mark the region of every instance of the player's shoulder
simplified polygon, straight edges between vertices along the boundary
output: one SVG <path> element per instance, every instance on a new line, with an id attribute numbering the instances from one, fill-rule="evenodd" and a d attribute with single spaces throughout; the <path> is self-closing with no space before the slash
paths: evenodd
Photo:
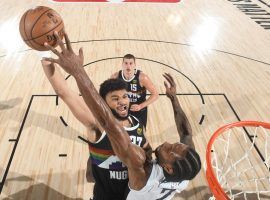
<path id="1" fill-rule="evenodd" d="M 118 78 L 119 71 L 115 72 L 111 75 L 111 78 Z"/>
<path id="2" fill-rule="evenodd" d="M 139 79 L 140 83 L 145 83 L 150 80 L 147 74 L 141 71 L 139 75 Z"/>
<path id="3" fill-rule="evenodd" d="M 145 79 L 147 77 L 146 73 L 142 72 L 144 71 L 138 70 L 139 75 L 139 79 Z"/>

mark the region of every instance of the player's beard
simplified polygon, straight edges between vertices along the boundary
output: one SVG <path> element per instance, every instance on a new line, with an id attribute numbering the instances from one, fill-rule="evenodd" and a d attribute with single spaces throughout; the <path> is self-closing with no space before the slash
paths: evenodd
<path id="1" fill-rule="evenodd" d="M 129 115 L 130 111 L 130 106 L 132 105 L 129 105 L 129 108 L 127 110 L 127 115 L 124 117 L 120 116 L 116 111 L 115 109 L 110 108 L 115 118 L 121 121 L 123 121 L 127 119 Z"/>

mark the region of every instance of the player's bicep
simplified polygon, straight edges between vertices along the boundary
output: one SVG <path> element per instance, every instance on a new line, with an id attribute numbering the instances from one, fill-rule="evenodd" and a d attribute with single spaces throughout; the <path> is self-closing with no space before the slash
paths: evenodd
<path id="1" fill-rule="evenodd" d="M 147 91 L 148 90 L 151 94 L 158 94 L 157 90 L 155 86 L 148 76 L 145 74 L 141 74 L 140 78 L 140 82 L 141 86 L 145 87 Z"/>

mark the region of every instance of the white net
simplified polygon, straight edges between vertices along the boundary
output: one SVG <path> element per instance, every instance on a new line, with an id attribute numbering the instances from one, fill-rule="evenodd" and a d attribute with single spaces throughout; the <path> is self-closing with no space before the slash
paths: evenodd
<path id="1" fill-rule="evenodd" d="M 257 199 L 261 200 L 264 199 L 270 199 L 270 130 L 259 126 L 260 127 L 234 127 L 224 132 L 215 139 L 211 149 L 211 159 L 212 169 L 221 187 L 230 199 L 235 200 L 233 199 L 253 200 Z M 211 197 L 210 200 L 216 199 L 215 197 Z"/>

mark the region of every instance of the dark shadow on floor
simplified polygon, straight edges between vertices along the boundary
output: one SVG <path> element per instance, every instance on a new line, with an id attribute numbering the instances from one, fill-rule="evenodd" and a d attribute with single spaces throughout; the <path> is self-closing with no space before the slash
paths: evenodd
<path id="1" fill-rule="evenodd" d="M 10 109 L 14 107 L 20 103 L 22 102 L 22 98 L 15 98 L 5 101 L 0 101 L 0 110 Z"/>
<path id="2" fill-rule="evenodd" d="M 43 183 L 38 183 L 40 184 L 33 185 L 26 189 L 22 190 L 7 197 L 3 198 L 3 200 L 29 200 L 27 199 L 36 200 L 84 200 L 81 198 L 72 198 L 65 195 L 51 188 Z"/>

